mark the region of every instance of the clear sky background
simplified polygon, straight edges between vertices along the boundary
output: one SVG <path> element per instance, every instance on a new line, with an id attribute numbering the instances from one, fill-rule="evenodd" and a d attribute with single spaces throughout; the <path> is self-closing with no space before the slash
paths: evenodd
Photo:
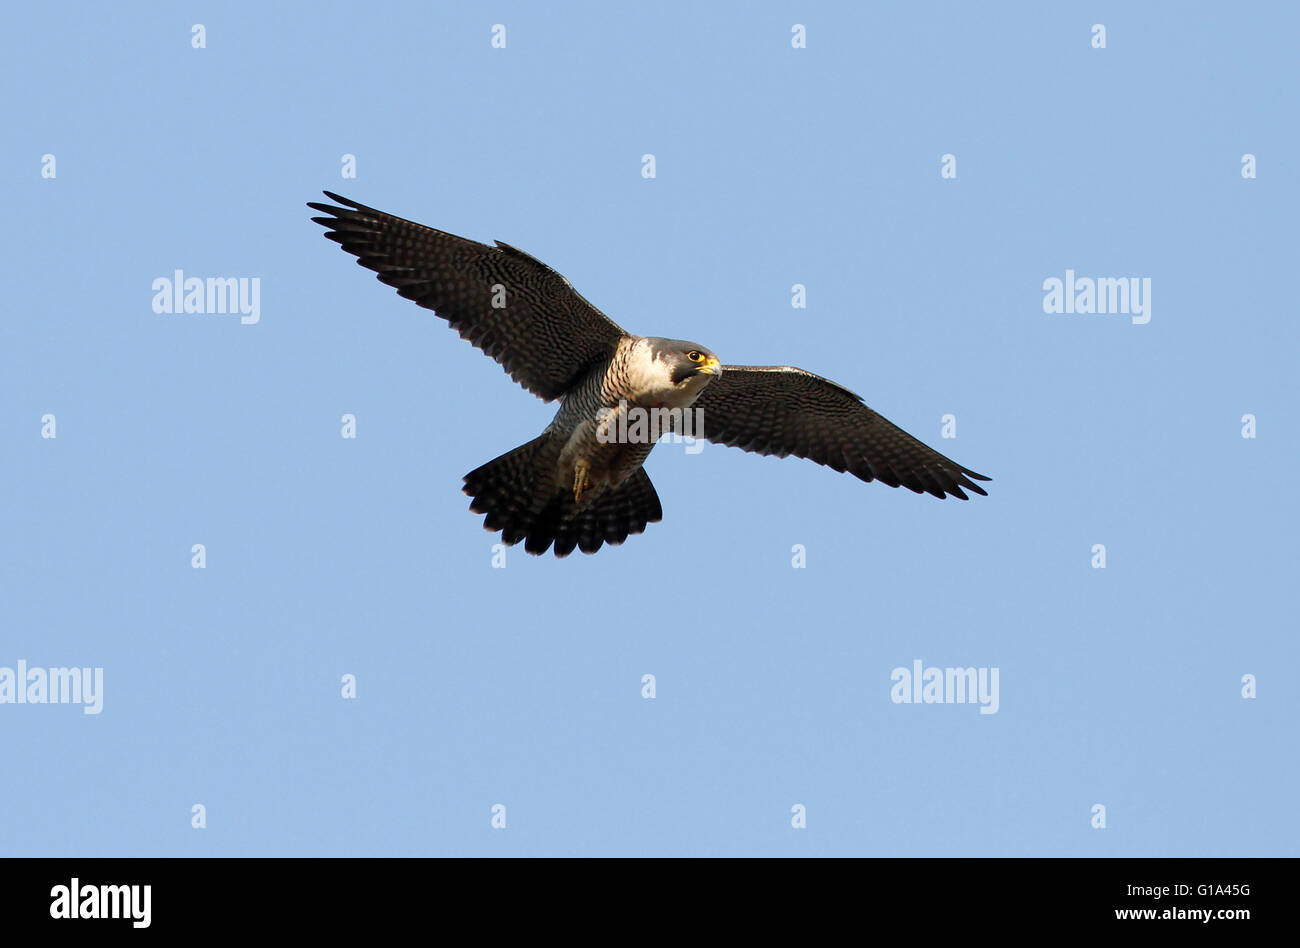
<path id="1" fill-rule="evenodd" d="M 1297 855 L 1297 351 L 1297 96 L 1294 4 L 779 4 L 15 4 L 4 11 L 4 301 L 0 343 L 0 666 L 102 666 L 103 713 L 68 705 L 0 705 L 0 853 L 22 855 Z M 939 501 L 794 461 L 662 444 L 648 461 L 665 521 L 597 556 L 530 558 L 517 546 L 493 569 L 492 543 L 460 491 L 462 474 L 538 434 L 554 413 L 426 311 L 400 299 L 324 238 L 305 205 L 326 189 L 475 240 L 501 239 L 542 258 L 629 331 L 696 339 L 728 362 L 797 364 L 844 383 L 891 420 L 992 481 L 988 498 Z M 154 314 L 152 281 L 174 272 L 260 279 L 262 318 Z M 1000 706 L 893 704 L 890 672 L 914 662 L 999 669 Z M 1151 317 L 1045 315 L 1043 280 L 1079 276 L 1151 278 Z M 357 439 L 340 437 L 343 414 L 356 415 Z M 791 48 L 792 25 L 807 26 L 807 48 Z M 807 309 L 791 307 L 793 284 L 807 286 Z"/>

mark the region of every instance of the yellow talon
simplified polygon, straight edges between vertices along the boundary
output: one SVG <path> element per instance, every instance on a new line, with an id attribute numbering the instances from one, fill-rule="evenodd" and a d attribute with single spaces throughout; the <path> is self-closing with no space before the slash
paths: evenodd
<path id="1" fill-rule="evenodd" d="M 581 503 L 583 492 L 589 485 L 589 464 L 587 460 L 580 458 L 575 465 L 575 470 L 573 487 L 575 504 Z"/>

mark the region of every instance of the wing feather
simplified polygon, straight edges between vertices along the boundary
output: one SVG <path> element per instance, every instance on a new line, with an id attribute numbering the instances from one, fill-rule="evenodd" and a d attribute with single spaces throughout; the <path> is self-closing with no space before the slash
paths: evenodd
<path id="1" fill-rule="evenodd" d="M 967 499 L 966 489 L 985 496 L 987 492 L 974 482 L 991 480 L 960 465 L 917 440 L 866 406 L 858 395 L 818 375 L 790 366 L 726 366 L 721 376 L 712 380 L 697 400 L 707 440 L 760 454 L 781 457 L 793 455 L 854 475 L 865 481 L 879 480 L 892 487 L 903 486 L 915 492 Z"/>
<path id="2" fill-rule="evenodd" d="M 495 248 L 390 215 L 326 191 L 326 196 L 341 206 L 309 202 L 308 206 L 330 216 L 312 218 L 327 229 L 325 236 L 341 245 L 362 266 L 375 272 L 379 281 L 396 289 L 399 295 L 441 316 L 462 336 L 499 363 L 514 380 L 547 401 L 563 396 L 590 366 L 611 356 L 625 332 L 573 289 L 562 275 L 527 253 L 497 241 Z"/>

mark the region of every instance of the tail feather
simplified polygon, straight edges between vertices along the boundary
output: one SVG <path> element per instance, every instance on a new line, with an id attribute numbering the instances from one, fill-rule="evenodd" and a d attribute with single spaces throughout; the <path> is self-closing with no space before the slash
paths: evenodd
<path id="1" fill-rule="evenodd" d="M 662 508 L 656 492 L 644 468 L 639 469 L 616 488 L 598 496 L 589 504 L 574 510 L 569 500 L 570 514 L 558 523 L 554 539 L 554 548 L 557 556 L 562 557 L 572 552 L 575 547 L 588 554 L 595 553 L 603 544 L 620 545 L 629 535 L 642 533 L 649 522 L 659 522 L 662 518 Z"/>
<path id="2" fill-rule="evenodd" d="M 470 510 L 485 515 L 484 528 L 502 533 L 502 542 L 509 546 L 524 541 L 527 553 L 540 555 L 553 545 L 556 556 L 565 557 L 576 548 L 592 554 L 605 544 L 620 545 L 630 535 L 643 532 L 648 523 L 662 520 L 662 508 L 656 492 L 644 468 L 640 468 L 617 487 L 594 495 L 581 505 L 575 504 L 568 486 L 548 483 L 554 460 L 546 434 L 466 474 L 464 492 L 472 498 Z"/>
<path id="3" fill-rule="evenodd" d="M 526 536 L 536 514 L 535 498 L 539 488 L 545 489 L 543 473 L 554 460 L 549 436 L 545 434 L 500 456 L 465 475 L 463 491 L 472 498 L 470 510 L 485 515 L 484 527 L 494 532 L 501 531 L 506 544 L 517 543 Z"/>

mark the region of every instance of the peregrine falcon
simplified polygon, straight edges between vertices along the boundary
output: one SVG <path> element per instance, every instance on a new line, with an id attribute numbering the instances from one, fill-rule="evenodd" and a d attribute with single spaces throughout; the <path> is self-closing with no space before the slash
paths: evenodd
<path id="1" fill-rule="evenodd" d="M 562 275 L 527 253 L 500 241 L 490 246 L 402 219 L 325 191 L 335 205 L 309 203 L 329 237 L 403 297 L 435 312 L 464 338 L 498 362 L 515 382 L 546 401 L 560 400 L 559 412 L 539 437 L 464 475 L 464 490 L 489 531 L 500 531 L 505 545 L 523 542 L 528 553 L 566 556 L 576 548 L 590 555 L 604 544 L 616 545 L 663 517 L 659 498 L 643 466 L 666 421 L 670 430 L 764 455 L 801 457 L 860 478 L 931 495 L 967 499 L 964 489 L 986 495 L 976 481 L 990 480 L 929 448 L 867 407 L 859 395 L 818 375 L 791 366 L 725 366 L 710 349 L 693 342 L 629 334 L 582 297 Z"/>

